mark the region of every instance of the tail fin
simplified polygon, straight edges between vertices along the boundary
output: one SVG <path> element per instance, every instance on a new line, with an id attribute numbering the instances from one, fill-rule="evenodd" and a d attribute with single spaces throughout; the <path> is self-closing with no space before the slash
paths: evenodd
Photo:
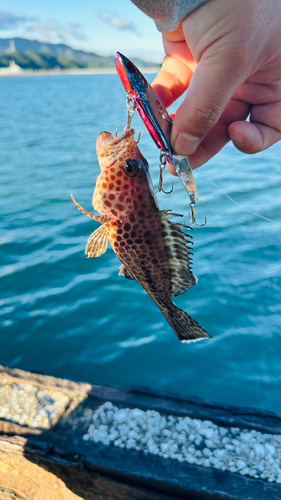
<path id="1" fill-rule="evenodd" d="M 197 341 L 202 339 L 211 337 L 203 327 L 197 322 L 187 313 L 172 303 L 172 306 L 164 310 L 161 308 L 163 314 L 178 337 L 181 342 L 185 343 L 189 343 Z"/>

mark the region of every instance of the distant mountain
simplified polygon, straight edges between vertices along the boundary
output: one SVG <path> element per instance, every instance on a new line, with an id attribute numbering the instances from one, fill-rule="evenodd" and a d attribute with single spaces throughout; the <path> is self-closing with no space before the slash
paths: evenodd
<path id="1" fill-rule="evenodd" d="M 57 58 L 57 66 L 61 67 L 60 65 L 63 60 L 76 65 L 72 66 L 61 66 L 64 67 L 73 67 L 104 68 L 111 68 L 115 67 L 115 56 L 101 56 L 95 53 L 86 52 L 81 50 L 76 50 L 65 44 L 56 44 L 41 42 L 34 40 L 30 40 L 22 38 L 8 38 L 6 39 L 0 39 L 0 56 L 10 57 L 14 53 L 19 53 L 27 57 L 29 57 L 31 53 L 40 55 L 46 58 Z M 156 64 L 140 60 L 142 59 L 133 58 L 133 62 L 138 66 L 145 68 L 154 67 L 158 65 Z M 16 61 L 17 64 L 26 68 L 26 66 L 22 66 Z M 33 66 L 28 66 L 35 70 Z M 31 57 L 34 61 L 34 56 Z M 4 64 L 5 66 L 10 64 Z"/>
<path id="2" fill-rule="evenodd" d="M 36 70 L 43 69 L 47 70 L 52 69 L 79 68 L 85 67 L 73 61 L 65 58 L 61 56 L 57 57 L 52 56 L 44 53 L 38 54 L 32 51 L 29 51 L 23 54 L 18 51 L 13 52 L 0 56 L 0 67 L 9 67 L 13 60 L 17 65 L 23 69 L 29 69 Z"/>

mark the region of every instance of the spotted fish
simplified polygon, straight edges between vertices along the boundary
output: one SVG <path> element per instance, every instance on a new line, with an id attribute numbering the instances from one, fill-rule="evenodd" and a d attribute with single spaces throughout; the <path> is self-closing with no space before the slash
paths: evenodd
<path id="1" fill-rule="evenodd" d="M 191 268 L 190 243 L 191 237 L 182 231 L 183 224 L 169 222 L 169 210 L 160 211 L 157 202 L 149 172 L 148 163 L 141 153 L 134 138 L 134 130 L 130 129 L 118 138 L 107 132 L 102 132 L 97 139 L 97 151 L 101 172 L 97 179 L 93 200 L 93 206 L 102 216 L 95 215 L 82 208 L 71 195 L 75 204 L 83 213 L 102 224 L 89 238 L 86 247 L 86 256 L 89 258 L 101 256 L 106 251 L 109 240 L 116 255 L 122 263 L 119 274 L 128 279 L 135 279 L 153 299 L 181 342 L 190 342 L 210 337 L 204 328 L 189 315 L 174 304 L 171 297 L 180 295 L 197 283 L 197 279 L 193 274 Z"/>

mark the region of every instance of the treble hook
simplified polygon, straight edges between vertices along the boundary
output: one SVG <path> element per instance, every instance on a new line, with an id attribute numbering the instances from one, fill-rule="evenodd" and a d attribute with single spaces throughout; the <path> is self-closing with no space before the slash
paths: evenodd
<path id="1" fill-rule="evenodd" d="M 171 190 L 167 192 L 163 189 L 164 177 L 164 173 L 167 162 L 167 152 L 161 150 L 160 155 L 160 166 L 159 164 L 160 169 L 160 173 L 158 189 L 157 189 L 156 193 L 159 192 L 163 191 L 166 194 L 170 194 L 173 192 L 174 188 L 174 184 L 173 182 Z"/>
<path id="2" fill-rule="evenodd" d="M 195 224 L 196 225 L 200 227 L 205 226 L 207 222 L 207 217 L 205 217 L 205 222 L 202 224 L 198 224 L 196 218 L 195 209 L 196 203 L 195 201 L 191 201 L 190 206 L 191 208 L 192 216 L 190 216 L 190 219 L 192 223 L 192 228 Z"/>
<path id="3" fill-rule="evenodd" d="M 169 191 L 168 192 L 163 189 L 164 175 L 165 166 L 164 168 L 160 167 L 160 173 L 158 189 L 157 188 L 156 193 L 161 192 L 161 191 L 165 193 L 166 194 L 171 194 L 173 192 L 174 188 L 174 182 L 173 182 L 171 190 Z"/>
<path id="4" fill-rule="evenodd" d="M 173 182 L 171 190 L 169 191 L 168 192 L 163 189 L 163 186 L 162 189 L 163 193 L 166 194 L 171 194 L 173 192 L 174 188 L 174 182 Z"/>

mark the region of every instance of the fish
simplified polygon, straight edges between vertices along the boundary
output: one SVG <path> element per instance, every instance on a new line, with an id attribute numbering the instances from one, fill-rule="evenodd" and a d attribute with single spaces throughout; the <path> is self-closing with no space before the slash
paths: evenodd
<path id="1" fill-rule="evenodd" d="M 101 215 L 96 215 L 80 206 L 71 193 L 72 201 L 80 211 L 101 224 L 88 239 L 85 252 L 87 258 L 99 257 L 107 251 L 108 240 L 121 263 L 119 274 L 130 280 L 136 280 L 154 301 L 181 342 L 192 342 L 210 337 L 206 330 L 186 312 L 175 305 L 172 298 L 181 294 L 198 283 L 192 271 L 191 235 L 183 231 L 186 225 L 169 221 L 170 210 L 159 210 L 158 204 L 150 175 L 148 162 L 142 154 L 134 138 L 135 130 L 131 128 L 118 137 L 106 131 L 101 132 L 97 139 L 96 149 L 101 171 L 97 179 L 92 201 L 94 209 Z"/>

